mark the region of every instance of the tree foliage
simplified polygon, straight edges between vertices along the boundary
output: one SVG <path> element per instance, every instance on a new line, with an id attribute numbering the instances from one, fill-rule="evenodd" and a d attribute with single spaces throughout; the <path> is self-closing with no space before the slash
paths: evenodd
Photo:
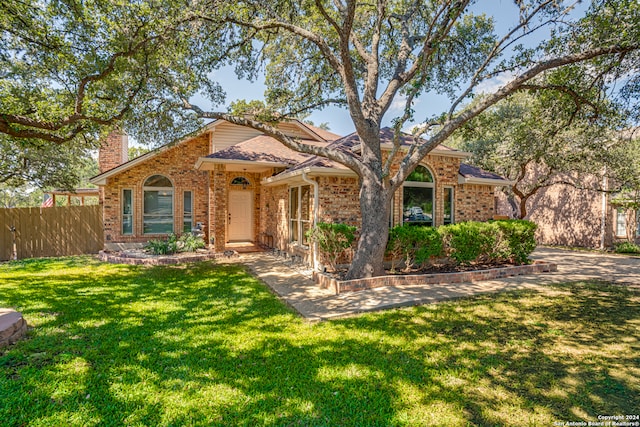
<path id="1" fill-rule="evenodd" d="M 91 156 L 90 150 L 82 145 L 71 143 L 64 143 L 52 145 L 40 140 L 28 139 L 16 139 L 0 134 L 0 184 L 11 187 L 22 187 L 26 185 L 43 189 L 72 189 L 81 184 L 82 179 L 97 174 L 97 163 Z"/>
<path id="2" fill-rule="evenodd" d="M 424 1 L 331 2 L 318 0 L 300 2 L 282 1 L 265 3 L 256 1 L 234 2 L 233 6 L 214 8 L 219 2 L 207 3 L 200 16 L 222 33 L 230 49 L 230 57 L 240 75 L 254 77 L 263 69 L 266 75 L 266 103 L 282 117 L 334 104 L 346 106 L 360 140 L 359 150 L 350 151 L 306 145 L 281 133 L 268 123 L 213 111 L 205 111 L 185 100 L 185 105 L 202 117 L 223 119 L 263 131 L 294 150 L 320 155 L 339 162 L 353 170 L 359 177 L 362 227 L 354 260 L 348 273 L 349 278 L 381 274 L 383 257 L 388 235 L 386 229 L 392 195 L 425 156 L 462 126 L 485 110 L 516 91 L 551 89 L 573 95 L 573 102 L 585 98 L 622 78 L 622 72 L 637 73 L 640 32 L 640 11 L 636 1 L 594 1 L 585 16 L 574 20 L 569 14 L 572 3 L 549 0 L 516 1 L 521 16 L 504 35 L 497 34 L 493 18 L 474 12 L 472 1 Z M 581 79 L 570 67 L 558 84 L 551 82 L 548 88 L 536 87 L 533 79 L 548 71 L 585 62 L 594 72 L 591 79 L 567 90 L 572 76 Z M 393 120 L 396 133 L 394 147 L 388 155 L 381 150 L 380 127 L 393 102 L 404 100 L 404 111 Z M 436 94 L 450 98 L 450 107 L 441 115 L 426 118 L 416 113 L 416 100 L 423 102 Z M 467 101 L 474 96 L 480 84 L 505 73 L 514 76 L 510 81 L 468 106 Z M 403 148 L 400 143 L 400 130 L 409 121 L 419 122 L 413 142 Z M 523 48 L 528 36 L 548 29 L 554 32 L 551 38 L 531 48 Z"/>
<path id="3" fill-rule="evenodd" d="M 636 99 L 640 21 L 640 7 L 635 0 L 595 0 L 584 18 L 574 19 L 568 13 L 573 3 L 554 0 L 516 0 L 520 16 L 505 34 L 497 34 L 493 18 L 476 12 L 471 0 L 346 1 L 310 0 L 239 1 L 203 0 L 188 3 L 168 0 L 144 0 L 132 3 L 64 0 L 43 2 L 10 0 L 1 6 L 2 22 L 0 132 L 16 137 L 36 137 L 55 142 L 98 133 L 98 126 L 129 120 L 128 132 L 147 136 L 178 129 L 195 118 L 222 119 L 265 132 L 291 149 L 332 159 L 352 169 L 359 177 L 362 224 L 357 248 L 348 278 L 380 274 L 387 237 L 387 224 L 392 194 L 430 151 L 475 116 L 517 90 L 526 89 L 534 77 L 556 68 L 586 61 L 596 71 L 593 82 L 605 86 L 622 78 L 629 103 Z M 357 151 L 348 151 L 305 144 L 278 131 L 271 120 L 295 116 L 332 104 L 345 106 L 361 141 Z M 223 95 L 211 72 L 224 64 L 233 64 L 239 77 L 257 78 L 264 72 L 267 89 L 265 107 L 268 119 L 220 111 L 207 111 L 190 101 L 199 89 L 217 106 Z M 395 144 L 389 156 L 381 150 L 380 127 L 394 102 L 403 101 L 404 111 L 394 118 Z M 436 95 L 445 95 L 451 101 L 448 109 L 436 117 L 426 117 L 416 111 L 418 97 L 423 102 Z M 480 84 L 507 73 L 514 78 L 468 108 L 463 108 Z M 406 147 L 400 145 L 400 129 L 410 121 L 417 123 L 415 139 Z M 552 29 L 553 37 L 533 48 L 523 48 L 528 37 Z M 235 110 L 257 107 L 249 101 Z M 158 126 L 148 126 L 148 117 L 158 121 Z"/>
<path id="4" fill-rule="evenodd" d="M 201 122 L 180 108 L 181 97 L 203 89 L 212 98 L 222 98 L 217 85 L 208 79 L 209 69 L 191 67 L 191 54 L 197 54 L 197 49 L 191 45 L 187 33 L 194 30 L 189 12 L 181 2 L 157 0 L 129 2 L 61 0 L 57 1 L 7 0 L 0 3 L 0 130 L 3 153 L 0 174 L 1 182 L 17 175 L 36 186 L 72 187 L 78 184 L 75 174 L 65 174 L 63 164 L 71 164 L 76 157 L 86 157 L 87 150 L 95 149 L 111 128 L 118 123 L 142 143 L 156 145 L 195 130 Z"/>
<path id="5" fill-rule="evenodd" d="M 456 136 L 454 145 L 473 154 L 471 161 L 482 168 L 495 172 L 515 182 L 512 187 L 504 189 L 517 217 L 524 218 L 527 214 L 527 201 L 542 189 L 557 184 L 566 184 L 574 187 L 605 191 L 610 189 L 602 186 L 602 177 L 607 177 L 613 186 L 618 187 L 626 184 L 635 172 L 629 167 L 640 160 L 631 150 L 631 141 L 615 130 L 624 123 L 619 112 L 607 99 L 603 100 L 582 98 L 578 104 L 574 98 L 574 94 L 543 89 L 538 91 L 517 93 L 500 102 L 466 124 Z M 542 81 L 537 87 L 549 87 Z M 595 176 L 601 178 L 594 181 L 588 179 Z"/>
<path id="6" fill-rule="evenodd" d="M 5 208 L 28 207 L 39 206 L 43 201 L 44 194 L 42 190 L 29 188 L 28 186 L 23 186 L 17 187 L 0 184 L 0 208 Z"/>

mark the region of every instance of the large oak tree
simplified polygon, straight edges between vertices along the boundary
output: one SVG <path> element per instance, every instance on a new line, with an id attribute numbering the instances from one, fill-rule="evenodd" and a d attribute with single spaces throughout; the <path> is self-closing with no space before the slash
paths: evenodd
<path id="1" fill-rule="evenodd" d="M 360 139 L 360 150 L 348 151 L 306 145 L 281 133 L 265 122 L 222 112 L 206 112 L 185 100 L 185 108 L 195 110 L 200 117 L 222 119 L 264 131 L 292 149 L 329 158 L 348 167 L 358 175 L 360 186 L 359 198 L 362 220 L 358 244 L 347 277 L 354 278 L 383 274 L 382 261 L 388 235 L 388 220 L 392 195 L 424 157 L 464 124 L 512 93 L 531 88 L 531 79 L 556 68 L 586 62 L 595 70 L 594 79 L 607 85 L 620 77 L 617 70 L 626 70 L 625 80 L 631 87 L 638 70 L 638 49 L 640 45 L 640 6 L 634 1 L 595 1 L 584 17 L 576 19 L 570 15 L 572 3 L 553 0 L 515 1 L 521 14 L 505 34 L 497 35 L 492 18 L 474 12 L 474 2 L 445 0 L 417 1 L 342 1 L 308 0 L 304 1 L 240 1 L 229 5 L 219 1 L 203 2 L 199 17 L 216 29 L 231 48 L 229 59 L 242 75 L 255 76 L 263 66 L 266 76 L 266 103 L 283 117 L 332 104 L 345 105 Z M 397 141 L 391 152 L 383 153 L 379 130 L 393 103 L 399 100 L 405 102 L 404 112 L 393 119 L 396 135 L 411 120 L 419 122 L 413 144 L 404 150 Z M 420 116 L 413 108 L 419 96 L 422 103 L 429 102 L 429 96 L 446 94 L 451 102 L 446 111 L 435 117 Z M 467 107 L 467 101 L 482 83 L 504 74 L 512 76 L 506 83 Z M 535 48 L 524 48 L 521 42 L 545 30 L 555 33 Z M 394 170 L 391 165 L 398 162 L 400 166 Z"/>
<path id="2" fill-rule="evenodd" d="M 600 72 L 593 77 L 607 83 L 624 78 L 627 99 L 637 100 L 638 49 L 640 42 L 640 7 L 635 0 L 594 1 L 585 16 L 578 19 L 569 14 L 572 3 L 555 0 L 515 0 L 520 16 L 504 34 L 497 34 L 492 18 L 477 12 L 479 5 L 469 0 L 389 1 L 300 0 L 248 1 L 200 0 L 193 1 L 81 2 L 70 0 L 43 2 L 7 0 L 0 15 L 3 47 L 1 77 L 0 131 L 16 138 L 42 138 L 53 143 L 77 137 L 120 120 L 128 121 L 133 132 L 152 134 L 155 129 L 168 131 L 194 117 L 222 119 L 261 130 L 292 149 L 329 158 L 347 166 L 359 176 L 362 223 L 357 249 L 348 276 L 352 278 L 382 274 L 390 201 L 394 192 L 423 158 L 461 126 L 515 91 L 526 89 L 532 78 L 553 69 L 585 61 Z M 344 106 L 360 138 L 360 149 L 352 152 L 306 145 L 279 132 L 271 121 L 306 113 L 330 104 Z M 215 105 L 221 100 L 220 88 L 209 72 L 224 64 L 233 64 L 240 77 L 265 78 L 267 112 L 253 118 L 224 111 L 206 111 L 189 101 L 203 87 Z M 394 102 L 404 101 L 404 111 L 392 120 L 397 133 L 409 122 L 419 123 L 414 143 L 406 150 L 397 144 L 389 154 L 382 153 L 379 131 Z M 448 96 L 450 104 L 441 115 L 426 117 L 417 112 L 416 99 L 423 104 L 439 93 Z M 467 102 L 481 84 L 501 75 L 511 76 L 510 80 L 467 108 Z M 535 48 L 525 48 L 521 42 L 550 30 L 554 32 Z M 166 126 L 148 127 L 146 117 L 158 119 Z M 175 107 L 180 99 L 184 115 Z M 398 170 L 390 168 L 393 162 L 401 164 Z M 54 109 L 41 101 L 51 99 Z"/>

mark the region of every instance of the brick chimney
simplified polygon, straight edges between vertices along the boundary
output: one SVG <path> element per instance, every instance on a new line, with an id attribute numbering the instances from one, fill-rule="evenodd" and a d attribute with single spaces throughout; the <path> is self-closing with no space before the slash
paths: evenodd
<path id="1" fill-rule="evenodd" d="M 100 146 L 98 160 L 100 173 L 103 173 L 120 165 L 128 160 L 128 135 L 119 129 L 115 129 L 109 133 L 106 139 Z"/>

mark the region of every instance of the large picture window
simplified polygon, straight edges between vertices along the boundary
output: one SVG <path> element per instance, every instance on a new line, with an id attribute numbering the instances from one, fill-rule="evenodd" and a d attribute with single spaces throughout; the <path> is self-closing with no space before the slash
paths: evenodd
<path id="1" fill-rule="evenodd" d="M 303 185 L 305 186 L 291 187 L 289 191 L 289 233 L 291 242 L 303 245 L 308 245 L 308 240 L 306 234 L 310 227 L 310 206 L 311 190 L 310 185 Z"/>
<path id="2" fill-rule="evenodd" d="M 133 234 L 133 198 L 131 189 L 124 189 L 122 195 L 122 234 L 125 235 Z"/>
<path id="3" fill-rule="evenodd" d="M 433 177 L 429 170 L 425 167 L 420 165 L 411 173 L 403 185 L 403 224 L 410 224 L 434 226 L 434 182 Z"/>
<path id="4" fill-rule="evenodd" d="M 143 230 L 144 234 L 165 234 L 173 232 L 173 186 L 171 182 L 167 177 L 160 175 L 154 175 L 145 180 L 143 188 L 144 195 L 143 197 L 144 201 Z"/>

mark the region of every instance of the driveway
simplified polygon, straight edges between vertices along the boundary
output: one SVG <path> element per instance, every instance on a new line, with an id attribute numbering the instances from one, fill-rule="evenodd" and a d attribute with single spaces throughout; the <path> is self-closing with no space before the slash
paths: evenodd
<path id="1" fill-rule="evenodd" d="M 531 258 L 555 262 L 558 266 L 558 272 L 543 276 L 550 276 L 545 278 L 556 282 L 561 281 L 594 280 L 600 280 L 627 284 L 640 285 L 640 257 L 585 251 L 573 251 L 545 247 L 537 249 L 533 254 Z"/>
<path id="2" fill-rule="evenodd" d="M 599 280 L 619 283 L 640 288 L 640 257 L 631 257 L 583 251 L 571 251 L 552 248 L 538 248 L 531 258 L 557 263 L 558 272 L 504 278 L 474 283 L 454 284 L 396 286 L 372 289 L 335 295 L 332 291 L 321 289 L 313 283 L 307 272 L 294 268 L 286 262 L 267 253 L 244 255 L 240 261 L 245 264 L 284 301 L 309 321 L 324 320 L 348 316 L 364 312 L 432 303 L 452 299 L 508 290 L 529 289 L 543 290 L 544 286 L 553 283 L 591 280 Z"/>

